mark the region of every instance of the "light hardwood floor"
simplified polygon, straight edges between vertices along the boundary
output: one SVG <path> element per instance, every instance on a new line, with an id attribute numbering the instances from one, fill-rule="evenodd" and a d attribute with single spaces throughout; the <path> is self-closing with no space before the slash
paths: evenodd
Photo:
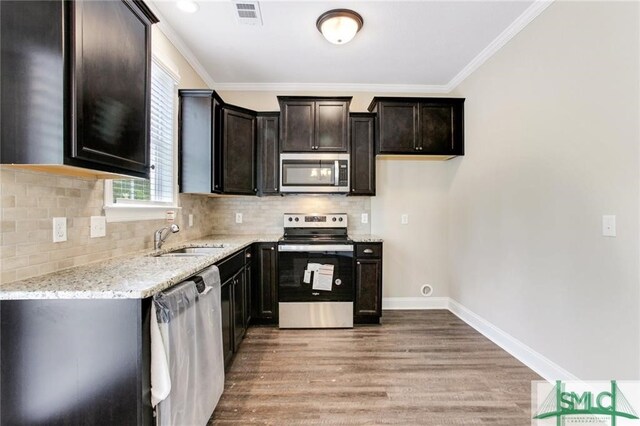
<path id="1" fill-rule="evenodd" d="M 227 375 L 224 392 L 209 425 L 240 424 L 299 425 L 321 424 L 325 425 L 354 424 L 443 425 L 479 424 L 488 425 L 530 425 L 530 388 L 532 380 L 542 380 L 539 376 L 448 311 L 384 311 L 381 326 L 357 326 L 351 330 L 280 330 L 275 327 L 251 327 Z"/>

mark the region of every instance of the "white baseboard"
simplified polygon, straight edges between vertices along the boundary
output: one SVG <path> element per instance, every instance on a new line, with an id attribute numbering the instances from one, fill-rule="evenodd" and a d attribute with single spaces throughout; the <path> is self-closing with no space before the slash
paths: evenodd
<path id="1" fill-rule="evenodd" d="M 577 377 L 534 350 L 525 344 L 449 297 L 390 297 L 383 298 L 382 305 L 383 309 L 394 310 L 422 310 L 447 309 L 470 326 L 548 381 L 563 380 L 579 380 Z"/>
<path id="2" fill-rule="evenodd" d="M 551 382 L 557 380 L 579 380 L 577 377 L 523 343 L 465 307 L 453 299 L 449 298 L 449 310 L 469 325 L 538 374 L 546 380 Z"/>
<path id="3" fill-rule="evenodd" d="M 389 297 L 387 298 L 383 298 L 382 303 L 382 309 L 401 310 L 415 310 L 438 309 L 449 309 L 449 297 Z"/>

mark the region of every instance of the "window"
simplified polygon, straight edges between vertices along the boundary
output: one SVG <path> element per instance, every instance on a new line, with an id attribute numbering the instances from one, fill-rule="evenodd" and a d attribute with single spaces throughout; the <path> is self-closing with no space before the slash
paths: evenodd
<path id="1" fill-rule="evenodd" d="M 151 88 L 150 151 L 151 167 L 149 180 L 135 179 L 109 180 L 105 182 L 105 212 L 108 221 L 120 221 L 163 218 L 168 208 L 172 209 L 176 208 L 176 184 L 174 176 L 175 142 L 176 103 L 177 93 L 177 77 L 164 66 L 154 59 L 152 63 L 151 80 Z"/>

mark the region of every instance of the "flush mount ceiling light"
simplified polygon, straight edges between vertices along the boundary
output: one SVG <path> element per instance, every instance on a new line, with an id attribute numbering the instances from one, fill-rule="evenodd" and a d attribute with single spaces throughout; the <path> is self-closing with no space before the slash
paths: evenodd
<path id="1" fill-rule="evenodd" d="M 335 9 L 323 13 L 317 20 L 316 25 L 318 29 L 328 41 L 334 44 L 344 44 L 353 39 L 356 34 L 363 26 L 363 20 L 361 16 L 354 11 L 347 9 Z"/>
<path id="2" fill-rule="evenodd" d="M 176 2 L 176 7 L 182 11 L 188 13 L 193 13 L 198 12 L 199 8 L 198 4 L 194 1 L 190 0 L 181 0 Z"/>

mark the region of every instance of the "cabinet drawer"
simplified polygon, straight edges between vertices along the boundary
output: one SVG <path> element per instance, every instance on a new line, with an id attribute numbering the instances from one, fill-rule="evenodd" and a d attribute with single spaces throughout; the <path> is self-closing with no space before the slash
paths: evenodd
<path id="1" fill-rule="evenodd" d="M 229 257 L 217 264 L 219 271 L 222 284 L 245 266 L 245 255 L 244 250 L 238 253 L 233 255 Z"/>
<path id="2" fill-rule="evenodd" d="M 371 244 L 357 244 L 356 249 L 356 258 L 378 258 L 382 256 L 382 244 L 376 243 Z"/>

